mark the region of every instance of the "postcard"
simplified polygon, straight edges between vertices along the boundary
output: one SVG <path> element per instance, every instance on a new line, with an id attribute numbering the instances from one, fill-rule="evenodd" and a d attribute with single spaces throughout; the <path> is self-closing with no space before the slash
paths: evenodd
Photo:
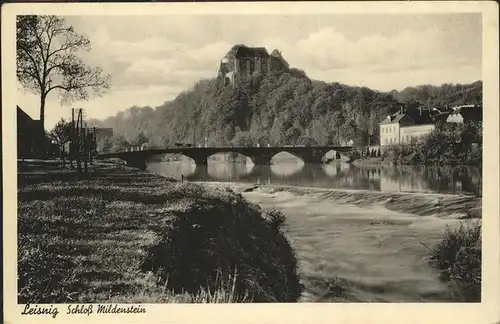
<path id="1" fill-rule="evenodd" d="M 492 324 L 500 321 L 499 220 L 499 153 L 498 10 L 495 2 L 421 2 L 58 3 L 11 3 L 2 6 L 2 54 L 4 298 L 5 323 L 199 323 L 476 323 Z"/>

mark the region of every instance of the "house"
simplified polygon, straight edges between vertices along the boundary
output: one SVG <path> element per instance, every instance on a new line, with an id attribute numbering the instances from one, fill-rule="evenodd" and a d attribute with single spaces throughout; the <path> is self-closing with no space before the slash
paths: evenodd
<path id="1" fill-rule="evenodd" d="M 95 149 L 99 152 L 101 152 L 104 148 L 106 144 L 106 141 L 110 139 L 113 135 L 113 128 L 104 128 L 94 127 L 88 129 L 88 133 L 92 136 L 92 140 L 95 144 Z M 95 139 L 94 136 L 94 131 L 95 133 Z"/>
<path id="2" fill-rule="evenodd" d="M 34 120 L 25 112 L 17 105 L 17 154 L 18 158 L 33 158 L 40 154 L 38 149 L 43 147 L 43 143 L 40 142 L 46 138 L 39 135 L 42 133 L 43 129 L 39 120 Z"/>
<path id="3" fill-rule="evenodd" d="M 430 133 L 436 128 L 430 111 L 422 109 L 419 109 L 417 113 L 409 114 L 402 108 L 397 112 L 388 116 L 379 124 L 380 130 L 380 146 L 384 146 L 397 145 L 406 143 L 410 143 L 413 139 L 417 139 Z"/>
<path id="4" fill-rule="evenodd" d="M 113 135 L 113 128 L 96 128 L 98 127 L 94 128 L 90 131 L 93 132 L 95 129 L 96 140 L 98 141 L 111 138 Z"/>
<path id="5" fill-rule="evenodd" d="M 224 84 L 233 84 L 239 79 L 243 79 L 256 74 L 266 74 L 272 71 L 279 71 L 288 69 L 289 65 L 278 50 L 274 50 L 270 56 L 265 47 L 249 47 L 241 44 L 233 46 L 230 50 L 222 59 L 219 68 L 218 77 L 224 80 Z"/>
<path id="6" fill-rule="evenodd" d="M 482 107 L 478 105 L 464 105 L 460 106 L 453 107 L 453 111 L 447 116 L 446 122 L 451 123 L 463 124 L 464 122 L 471 121 L 482 121 Z"/>

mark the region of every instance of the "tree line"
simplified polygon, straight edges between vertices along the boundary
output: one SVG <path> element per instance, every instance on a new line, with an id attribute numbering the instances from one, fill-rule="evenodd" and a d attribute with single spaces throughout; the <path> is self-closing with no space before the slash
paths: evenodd
<path id="1" fill-rule="evenodd" d="M 470 103 L 481 103 L 482 87 L 481 81 L 466 85 L 423 86 L 407 88 L 402 91 L 380 92 L 364 87 L 356 87 L 335 83 L 328 83 L 309 79 L 303 71 L 292 69 L 284 72 L 278 72 L 267 75 L 255 75 L 233 86 L 225 86 L 219 79 L 204 79 L 195 84 L 190 90 L 180 93 L 175 99 L 155 108 L 134 106 L 102 121 L 90 120 L 92 126 L 113 128 L 116 135 L 110 142 L 119 142 L 125 145 L 137 142 L 139 137 L 146 137 L 149 147 L 167 147 L 179 142 L 198 145 L 221 146 L 290 145 L 337 145 L 350 141 L 359 146 L 379 144 L 379 122 L 389 114 L 396 112 L 403 106 L 411 110 L 420 107 L 428 108 Z"/>

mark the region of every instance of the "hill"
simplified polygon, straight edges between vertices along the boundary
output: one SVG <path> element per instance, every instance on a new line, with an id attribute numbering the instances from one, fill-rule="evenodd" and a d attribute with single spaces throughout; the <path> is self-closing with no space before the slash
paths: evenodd
<path id="1" fill-rule="evenodd" d="M 453 85 L 409 87 L 402 91 L 380 92 L 364 87 L 354 87 L 336 83 L 329 83 L 310 80 L 303 71 L 292 69 L 285 72 L 278 72 L 265 75 L 254 75 L 235 86 L 225 86 L 216 79 L 201 80 L 188 91 L 182 92 L 175 99 L 155 108 L 147 107 L 133 107 L 103 121 L 91 120 L 90 125 L 98 127 L 112 127 L 116 135 L 112 142 L 106 144 L 107 148 L 117 147 L 126 143 L 141 144 L 148 142 L 150 146 L 163 147 L 179 142 L 214 145 L 294 145 L 338 144 L 344 141 L 352 140 L 357 144 L 377 143 L 379 134 L 378 123 L 389 114 L 395 112 L 404 104 L 428 107 L 481 102 L 482 82 L 478 81 L 468 85 Z"/>
<path id="2" fill-rule="evenodd" d="M 394 90 L 390 92 L 394 98 L 402 103 L 417 102 L 428 108 L 436 108 L 466 104 L 478 104 L 482 103 L 482 81 L 477 81 L 473 83 L 464 85 L 460 84 L 444 84 L 440 86 L 428 85 L 423 85 L 415 87 L 408 87 L 400 92 Z"/>

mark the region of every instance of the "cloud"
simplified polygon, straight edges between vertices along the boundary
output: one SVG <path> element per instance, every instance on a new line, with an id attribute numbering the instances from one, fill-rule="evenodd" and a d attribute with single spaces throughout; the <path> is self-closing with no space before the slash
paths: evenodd
<path id="1" fill-rule="evenodd" d="M 389 71 L 408 70 L 421 67 L 427 68 L 440 67 L 445 63 L 449 65 L 458 64 L 465 62 L 460 55 L 450 56 L 447 50 L 442 46 L 442 38 L 439 31 L 428 30 L 411 32 L 405 31 L 391 37 L 380 35 L 371 35 L 354 40 L 350 40 L 332 28 L 325 28 L 312 33 L 308 37 L 301 39 L 295 44 L 289 44 L 281 43 L 280 45 L 288 54 L 290 64 L 312 72 L 328 69 L 360 69 L 375 71 Z M 266 40 L 265 43 L 275 43 L 279 44 L 279 40 Z"/>
<path id="2" fill-rule="evenodd" d="M 182 86 L 187 87 L 202 77 L 216 76 L 219 61 L 231 45 L 224 42 L 216 42 L 198 46 L 186 43 L 182 43 L 164 38 L 154 34 L 150 38 L 136 39 L 128 41 L 111 37 L 106 29 L 99 29 L 92 38 L 94 50 L 92 55 L 88 55 L 87 59 L 93 64 L 100 64 L 104 70 L 113 76 L 113 88 L 118 90 L 129 89 L 136 87 L 150 87 L 162 85 L 169 85 L 175 87 Z"/>

